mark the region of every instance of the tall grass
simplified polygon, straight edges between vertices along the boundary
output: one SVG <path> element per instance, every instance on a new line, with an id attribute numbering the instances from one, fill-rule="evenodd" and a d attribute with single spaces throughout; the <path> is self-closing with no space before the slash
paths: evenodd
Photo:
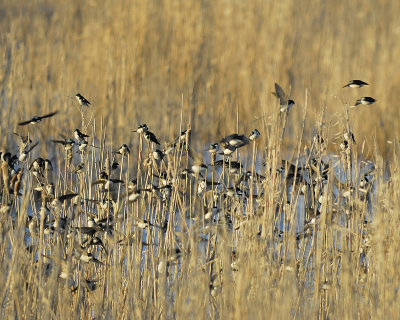
<path id="1" fill-rule="evenodd" d="M 15 131 L 40 141 L 27 162 L 18 164 L 20 176 L 12 174 L 4 160 L 1 168 L 0 287 L 1 316 L 5 318 L 313 318 L 397 318 L 398 312 L 399 202 L 398 134 L 397 111 L 398 58 L 399 3 L 393 2 L 281 1 L 119 1 L 103 1 L 102 5 L 92 1 L 16 1 L 0 3 L 1 97 L 0 119 L 1 152 L 18 153 Z M 248 133 L 257 126 L 262 137 L 235 152 L 232 161 L 240 160 L 244 167 L 239 175 L 210 166 L 205 146 L 233 132 Z M 130 131 L 145 122 L 164 145 L 189 127 L 191 158 L 185 145 L 158 163 L 143 136 Z M 32 191 L 39 183 L 28 167 L 37 156 L 50 159 L 55 167 L 42 182 L 55 184 L 55 195 L 80 194 L 57 208 L 46 202 L 46 192 Z M 88 152 L 69 154 L 49 140 L 69 136 L 76 127 L 90 135 Z M 182 170 L 200 161 L 208 164 L 208 178 L 216 184 L 212 190 L 197 194 L 198 177 L 181 177 Z M 316 175 L 311 191 L 297 174 L 293 180 L 285 178 L 288 166 L 281 168 L 281 159 L 300 160 L 305 173 Z M 104 245 L 87 246 L 90 238 L 81 232 L 93 217 L 108 218 L 106 230 L 98 234 Z M 278 114 L 279 105 L 271 93 L 275 82 L 280 82 L 297 104 L 288 114 Z M 111 195 L 94 183 L 102 170 L 109 172 L 114 159 L 122 166 L 111 174 L 122 181 Z M 36 126 L 18 127 L 17 122 L 55 110 L 60 113 Z M 139 199 L 131 204 L 126 197 L 128 182 L 135 177 L 142 191 Z M 347 109 L 361 96 L 372 96 L 378 100 L 373 106 Z M 354 131 L 356 142 L 342 152 L 343 129 Z M 80 91 L 93 105 L 82 113 L 73 95 Z M 351 79 L 363 79 L 372 85 L 359 89 L 341 88 Z M 158 178 L 159 172 L 167 172 L 172 192 L 168 196 Z M 132 150 L 127 158 L 111 153 L 125 142 Z M 241 181 L 246 170 L 264 175 L 265 179 Z M 82 262 L 82 251 L 90 251 L 99 262 Z M 80 161 L 86 165 L 79 175 L 71 171 Z M 245 195 L 230 195 L 234 182 Z M 324 178 L 323 168 L 328 155 L 331 169 Z M 66 218 L 66 228 L 49 226 Z M 326 141 L 321 146 L 313 137 L 318 133 Z M 299 209 L 304 198 L 308 199 L 308 210 Z M 370 181 L 365 185 L 364 174 L 373 166 L 368 175 Z M 114 202 L 100 206 L 105 196 Z M 348 176 L 338 177 L 339 166 Z M 304 210 L 305 221 L 296 222 Z M 146 228 L 140 227 L 144 220 L 151 222 Z M 214 208 L 211 220 L 205 217 Z"/>
<path id="2" fill-rule="evenodd" d="M 272 113 L 276 105 L 270 93 L 275 81 L 282 84 L 297 102 L 297 109 L 289 119 L 294 135 L 304 106 L 304 90 L 308 89 L 309 116 L 307 130 L 309 136 L 315 117 L 324 106 L 334 124 L 344 116 L 344 103 L 352 105 L 358 97 L 371 95 L 379 101 L 371 108 L 362 108 L 351 113 L 351 120 L 356 134 L 367 140 L 369 149 L 376 136 L 381 154 L 390 151 L 384 141 L 393 139 L 393 132 L 399 132 L 395 104 L 398 99 L 397 87 L 400 80 L 397 74 L 399 44 L 396 38 L 400 28 L 396 13 L 399 8 L 397 3 L 356 1 L 351 3 L 332 1 L 308 1 L 299 6 L 297 2 L 287 0 L 279 3 L 262 1 L 228 1 L 215 3 L 211 1 L 165 1 L 161 2 L 146 1 L 104 1 L 101 6 L 91 1 L 41 1 L 35 2 L 21 1 L 3 2 L 1 25 L 2 72 L 2 119 L 52 109 L 64 110 L 65 118 L 59 117 L 58 127 L 65 130 L 79 119 L 74 115 L 67 116 L 74 103 L 68 97 L 80 92 L 95 104 L 97 121 L 103 115 L 111 133 L 126 142 L 130 139 L 125 126 L 148 121 L 152 127 L 159 127 L 161 137 L 170 138 L 176 129 L 182 104 L 196 134 L 208 139 L 231 132 L 236 126 L 236 110 L 239 109 L 240 125 L 245 132 L 254 126 L 247 123 L 259 115 Z M 355 92 L 341 87 L 349 80 L 360 78 L 372 84 Z M 293 146 L 291 134 L 284 144 Z M 210 129 L 203 124 L 210 122 L 214 124 Z"/>

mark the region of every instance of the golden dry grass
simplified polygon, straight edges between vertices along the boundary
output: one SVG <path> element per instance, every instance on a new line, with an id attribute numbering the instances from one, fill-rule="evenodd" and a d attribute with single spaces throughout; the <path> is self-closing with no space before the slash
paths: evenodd
<path id="1" fill-rule="evenodd" d="M 219 318 L 223 319 L 264 318 L 397 318 L 399 313 L 399 201 L 398 134 L 399 66 L 400 3 L 393 1 L 258 1 L 101 1 L 14 1 L 0 2 L 0 117 L 1 151 L 17 152 L 14 131 L 30 134 L 41 141 L 35 153 L 56 163 L 53 180 L 58 195 L 70 191 L 83 193 L 87 197 L 100 196 L 91 183 L 99 173 L 109 152 L 125 142 L 132 148 L 128 163 L 126 159 L 120 176 L 125 180 L 141 175 L 142 188 L 154 181 L 150 170 L 144 167 L 147 149 L 141 151 L 138 136 L 129 131 L 146 122 L 163 143 L 191 124 L 193 150 L 200 152 L 205 146 L 232 132 L 247 133 L 256 127 L 263 133 L 257 143 L 258 169 L 262 158 L 267 160 L 266 181 L 248 188 L 265 192 L 260 205 L 241 199 L 232 209 L 221 200 L 221 216 L 228 212 L 237 224 L 246 211 L 246 224 L 233 231 L 213 225 L 203 251 L 198 236 L 205 232 L 197 223 L 186 225 L 185 219 L 169 220 L 167 232 L 153 226 L 146 241 L 159 243 L 142 251 L 141 240 L 127 246 L 120 246 L 118 236 L 106 242 L 107 253 L 96 246 L 95 254 L 104 264 L 83 264 L 72 257 L 76 243 L 66 239 L 67 233 L 59 232 L 48 238 L 41 230 L 35 239 L 37 247 L 32 254 L 25 249 L 27 212 L 44 216 L 32 209 L 34 200 L 31 188 L 36 182 L 25 165 L 21 192 L 23 196 L 7 196 L 7 177 L 2 167 L 0 292 L 1 316 L 5 318 Z M 364 166 L 358 159 L 371 159 L 375 165 L 373 177 L 375 191 L 371 197 L 372 223 L 363 222 L 369 202 L 357 196 L 344 206 L 329 194 L 322 203 L 321 220 L 312 235 L 299 240 L 294 231 L 276 234 L 276 211 L 285 209 L 287 222 L 293 227 L 297 200 L 284 201 L 285 187 L 275 173 L 281 159 L 301 155 L 305 145 L 311 146 L 313 134 L 320 133 L 325 138 L 329 154 L 340 154 L 338 133 L 348 126 L 358 139 L 351 156 L 354 173 Z M 126 204 L 123 195 L 117 204 L 124 215 L 124 222 L 115 226 L 117 234 L 140 238 L 141 230 L 132 227 L 136 218 L 156 212 L 161 223 L 167 212 L 198 215 L 207 196 L 198 197 L 186 180 L 185 186 L 174 186 L 168 209 L 159 201 L 147 196 L 132 204 Z M 83 180 L 71 175 L 63 152 L 48 141 L 70 133 L 78 127 L 93 137 L 91 143 L 105 147 L 86 155 L 87 168 Z M 277 102 L 271 94 L 276 81 L 298 102 L 285 119 L 276 114 Z M 61 216 L 77 215 L 70 222 L 72 227 L 87 225 L 88 212 L 95 210 L 92 204 L 63 207 Z M 20 129 L 17 122 L 58 109 L 59 114 L 34 128 Z M 166 165 L 175 176 L 189 159 L 178 152 Z M 346 109 L 362 96 L 372 96 L 378 100 L 372 106 L 350 109 L 347 121 Z M 81 93 L 93 103 L 82 119 L 74 95 Z M 351 79 L 362 79 L 372 85 L 359 89 L 341 88 Z M 76 289 L 72 293 L 69 282 L 60 280 L 59 270 L 66 267 Z M 166 263 L 177 245 L 184 252 L 175 263 Z M 98 279 L 98 287 L 92 293 L 85 285 L 85 279 Z M 334 212 L 346 212 L 347 219 L 344 226 L 336 221 Z M 242 157 L 251 159 L 252 148 L 247 146 Z M 328 191 L 339 185 L 330 175 Z M 237 266 L 231 267 L 233 250 L 237 256 Z M 84 236 L 75 233 L 76 241 L 82 243 Z M 54 267 L 50 273 L 44 270 L 48 263 Z M 247 169 L 251 170 L 254 162 L 248 160 Z M 256 121 L 260 115 L 273 115 Z"/>
<path id="2" fill-rule="evenodd" d="M 7 111 L 16 109 L 16 116 L 52 109 L 61 109 L 66 116 L 73 103 L 68 97 L 80 92 L 95 102 L 97 117 L 104 116 L 113 134 L 127 142 L 128 134 L 126 128 L 144 121 L 159 128 L 163 136 L 169 138 L 179 122 L 182 103 L 196 133 L 209 139 L 216 134 L 230 133 L 236 126 L 236 112 L 238 108 L 242 129 L 246 131 L 255 125 L 245 124 L 258 115 L 271 113 L 276 107 L 275 101 L 270 94 L 275 81 L 292 90 L 292 94 L 298 105 L 290 120 L 295 129 L 299 127 L 297 120 L 305 107 L 307 90 L 309 119 L 307 131 L 312 131 L 313 117 L 326 107 L 329 120 L 335 123 L 343 117 L 345 103 L 352 103 L 362 95 L 371 95 L 379 101 L 371 108 L 362 108 L 351 113 L 351 120 L 357 136 L 365 137 L 370 145 L 377 136 L 380 152 L 386 152 L 385 140 L 393 140 L 393 133 L 399 133 L 397 100 L 400 81 L 398 74 L 400 46 L 397 41 L 400 30 L 400 23 L 396 16 L 400 6 L 397 2 L 333 1 L 306 1 L 300 6 L 294 1 L 218 1 L 117 1 L 105 1 L 100 5 L 94 1 L 38 1 L 4 1 L 1 7 L 1 25 L 2 73 L 3 121 L 10 116 Z M 352 78 L 365 80 L 372 85 L 356 92 L 340 88 Z M 60 118 L 60 127 L 64 128 L 78 120 L 73 117 Z M 211 122 L 215 125 L 210 128 L 203 124 Z"/>

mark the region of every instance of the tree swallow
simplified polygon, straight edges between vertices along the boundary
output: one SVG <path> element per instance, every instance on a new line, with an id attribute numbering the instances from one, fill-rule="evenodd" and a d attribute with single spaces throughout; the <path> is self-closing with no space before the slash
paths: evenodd
<path id="1" fill-rule="evenodd" d="M 58 111 L 56 111 L 49 114 L 42 116 L 35 116 L 30 119 L 31 120 L 20 122 L 18 124 L 19 126 L 23 126 L 31 123 L 35 124 L 39 123 L 43 119 L 51 117 L 58 113 Z"/>
<path id="2" fill-rule="evenodd" d="M 284 91 L 279 85 L 280 84 L 275 83 L 275 91 L 273 94 L 277 97 L 279 98 L 280 104 L 280 112 L 282 113 L 291 109 L 295 103 L 294 100 L 288 98 L 290 97 L 286 95 Z"/>
<path id="3" fill-rule="evenodd" d="M 76 97 L 76 98 L 80 104 L 80 105 L 86 107 L 90 107 L 88 106 L 92 104 L 91 103 L 79 93 L 77 93 L 75 97 Z"/>
<path id="4" fill-rule="evenodd" d="M 211 154 L 215 154 L 218 150 L 219 144 L 217 143 L 213 143 L 212 145 L 211 143 L 208 149 L 208 152 Z"/>
<path id="5" fill-rule="evenodd" d="M 66 151 L 68 151 L 72 149 L 76 143 L 75 141 L 71 139 L 66 139 L 68 140 L 51 140 L 52 142 L 62 144 L 64 147 Z"/>
<path id="6" fill-rule="evenodd" d="M 344 86 L 343 87 L 343 88 L 347 87 L 354 88 L 360 88 L 365 85 L 369 85 L 369 84 L 361 80 L 351 80 L 349 83 Z"/>
<path id="7" fill-rule="evenodd" d="M 253 141 L 260 137 L 260 132 L 256 129 L 255 129 L 250 133 L 249 138 L 250 139 L 248 140 Z"/>
<path id="8" fill-rule="evenodd" d="M 235 133 L 227 136 L 219 141 L 222 143 L 228 144 L 236 148 L 239 148 L 249 143 L 249 140 L 244 134 L 240 135 Z"/>
<path id="9" fill-rule="evenodd" d="M 370 105 L 377 101 L 374 98 L 370 97 L 363 97 L 359 99 L 356 102 L 355 106 L 362 104 L 363 105 Z"/>
<path id="10" fill-rule="evenodd" d="M 129 147 L 125 144 L 123 144 L 119 149 L 114 151 L 113 153 L 115 153 L 119 154 L 123 156 L 126 156 L 131 153 L 130 152 Z"/>
<path id="11" fill-rule="evenodd" d="M 81 141 L 86 139 L 84 138 L 88 138 L 89 136 L 83 133 L 78 129 L 75 129 L 73 133 L 74 133 L 74 137 L 76 140 L 80 142 Z"/>
<path id="12" fill-rule="evenodd" d="M 148 131 L 148 128 L 146 124 L 141 124 L 141 126 L 140 124 L 136 130 L 132 130 L 132 132 L 136 132 L 140 134 L 144 133 Z"/>
<path id="13" fill-rule="evenodd" d="M 160 144 L 155 135 L 155 134 L 149 131 L 145 131 L 144 133 L 144 137 L 150 142 L 154 143 L 158 145 L 160 145 Z"/>

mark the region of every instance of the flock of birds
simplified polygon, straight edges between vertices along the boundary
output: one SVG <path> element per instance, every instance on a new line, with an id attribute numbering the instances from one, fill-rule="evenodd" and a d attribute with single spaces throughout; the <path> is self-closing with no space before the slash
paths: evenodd
<path id="1" fill-rule="evenodd" d="M 235 133 L 227 136 L 208 147 L 210 163 L 205 164 L 202 157 L 191 150 L 191 129 L 183 131 L 177 138 L 161 147 L 159 140 L 145 123 L 132 130 L 140 135 L 139 155 L 144 148 L 143 138 L 147 143 L 147 158 L 139 156 L 137 176 L 129 178 L 129 159 L 131 151 L 126 144 L 102 157 L 103 162 L 96 167 L 96 177 L 87 185 L 94 169 L 89 169 L 88 149 L 94 146 L 89 143 L 90 136 L 77 129 L 73 130 L 73 138 L 50 141 L 62 145 L 67 155 L 65 172 L 60 171 L 59 177 L 63 176 L 65 193 L 60 195 L 61 184 L 53 181 L 53 165 L 50 160 L 40 157 L 31 160 L 32 152 L 39 142 L 33 142 L 30 137 L 15 132 L 19 139 L 19 153 L 14 155 L 9 152 L 1 152 L 1 213 L 11 215 L 17 211 L 21 197 L 33 196 L 33 203 L 26 217 L 26 232 L 29 237 L 28 248 L 32 248 L 41 239 L 59 234 L 71 241 L 71 252 L 67 252 L 61 257 L 62 265 L 72 256 L 76 262 L 104 264 L 99 252 L 107 255 L 113 243 L 121 245 L 132 244 L 131 230 L 120 227 L 130 214 L 133 222 L 132 226 L 144 231 L 154 228 L 163 232 L 176 229 L 171 223 L 178 198 L 193 198 L 197 201 L 197 209 L 179 212 L 191 224 L 198 224 L 205 235 L 214 226 L 224 225 L 231 230 L 237 230 L 253 216 L 262 215 L 267 202 L 266 185 L 274 175 L 280 176 L 278 180 L 282 187 L 276 211 L 280 213 L 285 205 L 283 198 L 290 204 L 296 194 L 304 197 L 306 212 L 304 233 L 311 223 L 315 225 L 325 198 L 328 177 L 334 177 L 341 193 L 340 197 L 347 201 L 357 193 L 361 193 L 367 199 L 372 186 L 373 178 L 373 166 L 367 169 L 357 183 L 342 181 L 331 174 L 332 165 L 321 156 L 326 149 L 325 140 L 319 134 L 314 137 L 311 148 L 306 149 L 305 161 L 293 163 L 285 160 L 278 164 L 264 163 L 264 174 L 257 172 L 258 167 L 253 160 L 249 168 L 237 156 L 238 149 L 254 143 L 253 154 L 256 149 L 255 141 L 261 136 L 256 128 L 248 135 Z M 279 100 L 281 113 L 287 113 L 295 104 L 279 85 L 275 83 L 275 94 Z M 351 146 L 355 144 L 354 135 L 347 129 L 343 135 L 342 149 L 344 163 L 349 162 Z M 178 245 L 165 251 L 168 264 L 189 250 Z M 45 115 L 33 117 L 29 120 L 18 122 L 19 127 L 37 123 L 57 115 L 55 111 Z M 133 205 L 140 202 L 149 209 L 141 216 L 132 216 Z M 51 272 L 53 259 L 45 252 L 40 252 L 46 261 L 45 272 Z M 360 80 L 353 80 L 343 87 L 358 88 L 369 84 Z M 78 92 L 76 98 L 81 107 L 88 107 L 92 104 Z M 370 97 L 361 97 L 355 104 L 369 105 L 377 101 Z M 144 245 L 154 242 L 149 231 L 141 240 Z M 94 290 L 96 281 L 85 278 L 86 289 Z M 69 273 L 62 267 L 59 272 L 59 278 L 70 279 Z M 279 236 L 284 230 L 278 225 L 273 227 Z M 299 232 L 296 236 L 300 238 L 303 232 Z M 32 188 L 26 187 L 29 180 Z M 73 166 L 73 160 L 80 161 Z"/>

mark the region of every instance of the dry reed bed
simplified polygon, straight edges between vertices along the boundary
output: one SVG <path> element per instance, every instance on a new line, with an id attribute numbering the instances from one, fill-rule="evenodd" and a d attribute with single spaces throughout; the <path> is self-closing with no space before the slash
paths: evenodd
<path id="1" fill-rule="evenodd" d="M 15 176 L 2 161 L 0 226 L 1 310 L 3 318 L 267 318 L 398 318 L 399 210 L 398 108 L 393 107 L 398 99 L 398 61 L 399 2 L 368 2 L 307 1 L 300 5 L 295 1 L 166 1 L 160 2 L 142 1 L 104 1 L 101 6 L 91 1 L 16 1 L 0 3 L 0 82 L 0 118 L 1 152 L 18 153 L 16 131 L 40 142 L 26 162 L 15 165 L 23 170 Z M 182 170 L 198 162 L 210 163 L 203 146 L 233 132 L 248 133 L 256 126 L 262 134 L 256 142 L 239 149 L 231 161 L 241 160 L 244 171 L 256 172 L 265 177 L 247 181 L 242 174 L 234 174 L 208 166 L 208 179 L 219 183 L 212 192 L 197 194 L 197 177 L 180 178 Z M 187 156 L 186 147 L 178 148 L 158 165 L 147 159 L 150 151 L 147 143 L 129 129 L 145 121 L 164 144 L 190 123 L 193 159 Z M 111 195 L 100 191 L 99 172 L 111 169 L 113 151 L 124 142 L 131 147 L 130 157 L 115 156 L 122 168 L 113 171 L 113 177 L 123 180 Z M 50 142 L 64 134 L 70 138 L 75 127 L 90 135 L 88 150 L 82 155 L 74 151 L 71 163 L 62 147 Z M 55 170 L 45 172 L 44 187 L 53 181 L 55 196 L 68 195 L 64 203 L 51 205 L 51 187 L 42 188 L 28 167 L 37 156 L 51 159 Z M 270 92 L 275 81 L 284 83 L 298 103 L 286 117 L 272 111 L 278 107 Z M 108 217 L 108 229 L 96 234 L 104 246 L 88 243 L 97 241 L 84 234 L 93 217 Z M 36 114 L 43 115 L 57 109 L 58 115 L 22 132 L 16 123 Z M 287 180 L 281 159 L 301 159 L 301 174 Z M 80 90 L 94 105 L 81 115 L 69 95 Z M 138 178 L 138 188 L 155 190 L 142 192 L 137 201 L 130 203 L 126 195 L 130 179 Z M 377 98 L 377 104 L 346 112 L 348 106 L 365 94 Z M 338 181 L 335 170 L 323 171 L 327 163 L 333 168 L 337 162 L 354 175 L 353 179 Z M 152 187 L 161 185 L 157 171 L 168 172 L 172 193 L 164 200 L 166 190 Z M 360 78 L 372 84 L 357 91 L 341 87 L 351 78 Z M 355 132 L 357 143 L 342 151 L 343 127 Z M 301 177 L 313 174 L 316 168 L 312 193 Z M 235 196 L 231 188 L 236 180 L 245 195 Z M 309 207 L 304 220 L 297 217 L 304 212 L 304 189 Z M 108 206 L 91 200 L 102 200 L 106 196 L 115 198 Z M 82 160 L 86 165 L 80 174 L 72 172 Z M 99 262 L 85 260 L 84 252 L 91 252 Z M 324 145 L 316 144 L 314 138 L 318 133 L 325 141 Z M 272 115 L 256 122 L 253 117 Z M 66 217 L 64 229 L 58 226 Z M 215 206 L 212 219 L 207 217 Z M 306 144 L 312 152 L 303 151 Z"/>
<path id="2" fill-rule="evenodd" d="M 35 157 L 13 165 L 15 173 L 2 153 L 1 264 L 3 284 L 0 293 L 3 317 L 52 318 L 128 318 L 139 317 L 184 318 L 264 318 L 267 311 L 272 318 L 335 317 L 389 317 L 399 311 L 396 302 L 398 277 L 395 266 L 397 261 L 398 237 L 395 231 L 398 224 L 398 166 L 394 163 L 387 169 L 378 154 L 373 162 L 362 161 L 363 155 L 356 152 L 354 141 L 347 135 L 335 159 L 327 150 L 325 129 L 320 127 L 320 134 L 309 142 L 309 148 L 303 153 L 300 142 L 294 153 L 303 162 L 294 167 L 288 162 L 281 162 L 281 139 L 286 129 L 288 113 L 274 113 L 268 127 L 268 147 L 264 148 L 258 139 L 236 150 L 230 158 L 215 153 L 207 167 L 207 173 L 195 173 L 209 156 L 192 148 L 193 136 L 191 128 L 174 140 L 175 148 L 167 155 L 167 143 L 162 148 L 146 140 L 143 133 L 131 133 L 138 142 L 138 148 L 123 156 L 114 152 L 103 126 L 98 137 L 88 137 L 89 145 L 82 153 L 75 148 L 66 152 L 62 146 L 54 148 L 54 170 L 34 167 Z M 82 127 L 97 130 L 88 110 L 82 110 Z M 34 142 L 45 122 L 27 128 Z M 103 170 L 114 180 L 114 189 L 106 187 L 109 178 L 98 179 Z M 210 185 L 199 192 L 199 184 L 207 178 Z M 164 159 L 158 160 L 155 150 L 164 150 Z M 344 167 L 339 178 L 334 166 Z M 243 167 L 234 169 L 235 161 L 241 161 Z M 129 198 L 133 191 L 138 191 L 138 198 Z M 264 160 L 266 169 L 257 161 L 257 157 Z M 114 161 L 121 165 L 118 169 L 111 168 Z M 55 121 L 57 115 L 42 122 Z M 83 170 L 77 170 L 80 163 L 84 164 Z M 217 162 L 226 157 L 227 162 Z"/>

